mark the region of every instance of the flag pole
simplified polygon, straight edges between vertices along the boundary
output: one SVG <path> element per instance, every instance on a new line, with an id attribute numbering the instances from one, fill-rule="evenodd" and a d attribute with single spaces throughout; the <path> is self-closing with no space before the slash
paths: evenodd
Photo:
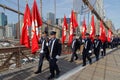
<path id="1" fill-rule="evenodd" d="M 28 0 L 24 0 L 26 1 L 27 4 L 28 2 Z"/>
<path id="2" fill-rule="evenodd" d="M 20 39 L 20 13 L 18 13 L 18 21 L 17 34 L 17 39 Z M 19 10 L 19 0 L 17 1 L 18 3 L 18 12 Z"/>
<path id="3" fill-rule="evenodd" d="M 42 0 L 40 0 L 40 15 L 42 19 Z M 42 26 L 41 24 L 39 35 L 40 33 L 40 37 L 41 37 L 42 31 Z"/>
<path id="4" fill-rule="evenodd" d="M 19 41 L 20 41 L 20 13 L 18 13 L 18 27 L 17 27 L 17 39 L 19 39 Z M 22 52 L 20 51 L 20 46 L 19 46 L 19 51 L 18 51 L 18 54 L 16 54 L 16 61 L 18 62 L 16 64 L 17 67 L 20 67 L 22 65 L 20 64 L 20 52 Z M 17 0 L 17 4 L 18 4 L 18 11 L 21 11 L 19 10 L 19 0 Z M 19 42 L 20 43 L 20 42 Z"/>
<path id="5" fill-rule="evenodd" d="M 55 25 L 56 23 L 56 0 L 54 0 L 54 7 L 55 19 Z"/>
<path id="6" fill-rule="evenodd" d="M 42 18 L 42 0 L 40 0 L 40 14 Z"/>

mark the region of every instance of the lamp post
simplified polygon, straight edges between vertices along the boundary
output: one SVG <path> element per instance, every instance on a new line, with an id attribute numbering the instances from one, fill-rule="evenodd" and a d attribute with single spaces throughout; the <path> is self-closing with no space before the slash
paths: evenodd
<path id="1" fill-rule="evenodd" d="M 55 25 L 56 23 L 56 0 L 54 0 L 54 8 L 55 20 Z"/>
<path id="2" fill-rule="evenodd" d="M 19 0 L 17 1 L 18 3 L 18 21 L 17 34 L 17 39 L 20 39 L 20 15 L 19 4 Z"/>

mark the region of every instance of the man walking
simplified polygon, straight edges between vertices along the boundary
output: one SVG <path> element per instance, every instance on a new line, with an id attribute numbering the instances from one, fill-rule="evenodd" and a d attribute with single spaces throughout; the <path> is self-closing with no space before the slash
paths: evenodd
<path id="1" fill-rule="evenodd" d="M 48 62 L 50 58 L 49 55 L 48 42 L 49 40 L 47 36 L 47 32 L 43 32 L 42 35 L 41 39 L 39 43 L 41 44 L 41 48 L 40 52 L 39 56 L 40 54 L 39 61 L 38 70 L 34 73 L 36 74 L 41 73 L 42 69 L 42 67 L 43 61 L 45 56 Z"/>
<path id="2" fill-rule="evenodd" d="M 106 40 L 103 42 L 102 43 L 101 56 L 106 56 L 106 52 L 107 44 L 107 37 Z"/>
<path id="3" fill-rule="evenodd" d="M 70 62 L 73 62 L 75 56 L 75 60 L 79 59 L 78 58 L 77 54 L 76 53 L 77 50 L 79 46 L 78 47 L 79 42 L 78 44 L 78 38 L 77 40 L 75 35 L 74 33 L 72 44 L 71 43 L 72 54 Z"/>
<path id="4" fill-rule="evenodd" d="M 91 60 L 92 50 L 92 46 L 93 48 L 92 41 L 90 39 L 90 34 L 88 33 L 86 33 L 86 37 L 84 41 L 84 45 L 82 54 L 83 62 L 83 66 L 87 65 L 86 64 L 86 57 L 88 59 L 90 64 L 92 64 L 92 58 Z"/>
<path id="5" fill-rule="evenodd" d="M 59 67 L 58 67 L 57 63 L 56 63 L 61 53 L 61 45 L 59 39 L 56 38 L 56 32 L 55 31 L 51 31 L 50 36 L 51 34 L 51 38 L 49 42 L 50 52 L 50 61 L 49 59 L 50 71 L 51 75 L 47 78 L 49 79 L 53 79 L 54 77 L 59 75 L 60 73 Z"/>
<path id="6" fill-rule="evenodd" d="M 96 59 L 97 62 L 99 59 L 100 50 L 102 45 L 102 43 L 100 39 L 99 40 L 99 35 L 96 35 L 94 40 L 93 43 L 94 52 Z"/>

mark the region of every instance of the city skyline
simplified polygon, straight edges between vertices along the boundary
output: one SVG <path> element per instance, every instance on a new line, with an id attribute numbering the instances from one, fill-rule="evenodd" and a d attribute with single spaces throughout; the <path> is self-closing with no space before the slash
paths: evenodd
<path id="1" fill-rule="evenodd" d="M 118 8 L 120 7 L 119 4 L 118 0 L 112 1 L 114 0 L 107 1 L 109 0 L 104 0 L 104 4 L 105 14 L 106 19 L 108 19 L 112 20 L 113 23 L 116 29 L 120 28 L 119 26 L 120 24 L 119 25 L 120 19 L 119 21 L 120 16 L 118 16 L 118 15 L 120 11 Z M 70 16 L 71 11 L 73 7 L 73 0 L 61 0 L 61 2 L 56 0 L 56 18 L 63 18 L 64 14 L 69 18 Z M 54 5 L 54 0 L 50 0 L 46 1 L 48 0 L 43 0 L 42 16 L 43 17 L 46 19 L 47 17 L 47 13 L 49 12 L 53 12 L 54 14 L 54 7 L 53 3 Z M 6 12 L 5 13 L 8 17 L 8 21 L 9 23 L 13 23 L 17 21 L 18 19 L 17 20 L 18 15 L 12 12 L 7 10 L 0 7 L 0 11 L 2 12 Z M 4 4 L 12 8 L 17 10 L 17 8 L 15 8 L 12 4 L 16 4 L 17 7 L 17 1 L 9 0 L 11 1 L 5 0 L 1 0 L 0 3 L 0 4 Z M 24 1 L 26 0 L 21 0 L 20 3 L 20 11 L 23 12 L 24 12 L 26 2 Z M 33 0 L 28 0 L 28 3 L 31 9 L 33 2 Z M 38 5 L 39 11 L 40 9 L 40 0 L 36 0 Z M 13 13 L 14 16 L 11 18 L 10 18 Z M 10 2 L 11 4 L 9 4 Z M 89 22 L 90 24 L 90 21 Z"/>

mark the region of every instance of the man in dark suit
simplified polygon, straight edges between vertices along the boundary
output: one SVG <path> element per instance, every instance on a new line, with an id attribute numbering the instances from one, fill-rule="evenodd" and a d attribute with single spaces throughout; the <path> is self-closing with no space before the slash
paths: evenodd
<path id="1" fill-rule="evenodd" d="M 106 52 L 107 44 L 107 36 L 106 39 L 104 42 L 102 42 L 101 55 L 102 56 L 106 56 Z"/>
<path id="2" fill-rule="evenodd" d="M 89 33 L 86 33 L 86 37 L 84 41 L 84 45 L 82 54 L 83 62 L 83 66 L 87 65 L 86 64 L 86 57 L 88 59 L 90 64 L 92 64 L 92 58 L 91 60 L 92 51 L 92 47 L 93 47 L 91 39 L 90 41 L 90 37 Z"/>
<path id="3" fill-rule="evenodd" d="M 93 43 L 94 52 L 96 59 L 97 62 L 99 59 L 100 50 L 102 45 L 102 43 L 100 39 L 99 40 L 99 35 L 96 35 L 94 40 Z"/>
<path id="4" fill-rule="evenodd" d="M 70 62 L 73 62 L 75 56 L 75 60 L 79 59 L 78 58 L 77 54 L 76 53 L 77 50 L 79 46 L 78 47 L 79 42 L 78 44 L 78 39 L 76 39 L 76 35 L 74 33 L 73 38 L 73 40 L 71 45 L 72 53 L 71 59 Z"/>
<path id="5" fill-rule="evenodd" d="M 39 61 L 38 70 L 34 73 L 36 74 L 41 73 L 42 69 L 42 67 L 43 61 L 45 56 L 48 61 L 49 61 L 50 58 L 49 55 L 48 43 L 48 39 L 49 40 L 47 36 L 47 32 L 43 32 L 42 35 L 42 36 L 39 42 L 41 44 L 41 48 L 40 52 L 39 56 L 40 54 Z"/>
<path id="6" fill-rule="evenodd" d="M 59 75 L 60 73 L 60 71 L 58 67 L 57 63 L 56 63 L 61 53 L 61 45 L 59 39 L 56 38 L 56 32 L 55 31 L 51 31 L 50 36 L 51 34 L 51 38 L 49 42 L 50 52 L 50 58 L 49 62 L 50 66 L 50 71 L 51 75 L 47 78 L 50 79 L 54 78 L 54 77 Z M 56 75 L 55 73 L 56 71 Z"/>

